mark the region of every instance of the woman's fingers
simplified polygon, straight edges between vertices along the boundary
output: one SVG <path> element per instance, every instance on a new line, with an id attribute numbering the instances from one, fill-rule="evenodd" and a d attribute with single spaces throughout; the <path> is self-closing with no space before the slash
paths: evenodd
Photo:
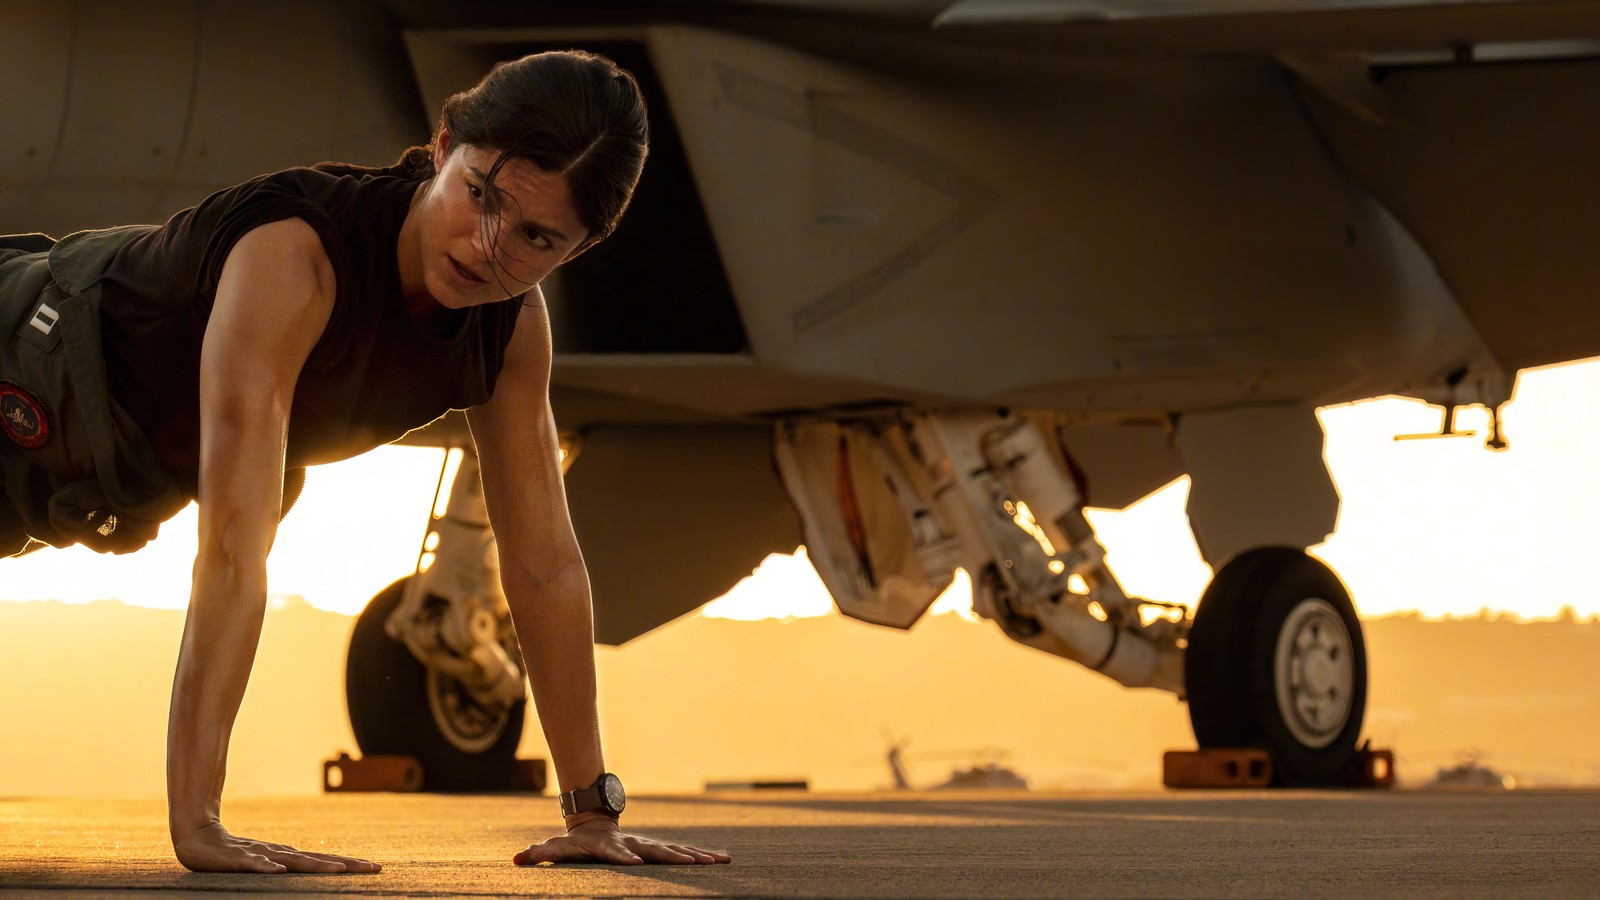
<path id="1" fill-rule="evenodd" d="M 290 849 L 290 851 L 308 857 L 326 862 L 341 864 L 345 867 L 345 871 L 363 873 L 374 873 L 381 872 L 382 865 L 358 858 L 345 857 L 337 855 Z"/>
<path id="2" fill-rule="evenodd" d="M 696 857 L 697 861 L 704 864 L 731 863 L 731 855 L 714 851 L 705 850 L 690 846 L 682 846 L 680 850 Z"/>
<path id="3" fill-rule="evenodd" d="M 699 864 L 730 863 L 732 858 L 726 854 L 716 853 L 685 845 L 660 842 L 645 838 L 633 837 L 632 840 L 642 845 L 651 845 L 664 851 L 671 856 L 655 859 L 651 861 L 681 864 Z"/>
<path id="4" fill-rule="evenodd" d="M 649 861 L 629 848 L 618 843 L 614 843 L 607 846 L 604 852 L 605 861 L 619 865 L 640 865 Z"/>
<path id="5" fill-rule="evenodd" d="M 381 865 L 365 860 L 330 854 L 299 850 L 291 846 L 267 842 L 252 841 L 247 843 L 251 850 L 287 867 L 289 871 L 329 873 L 349 872 L 360 873 L 375 873 L 381 871 Z"/>
<path id="6" fill-rule="evenodd" d="M 352 858 L 333 855 L 315 854 L 319 857 L 342 863 L 352 872 L 377 874 L 382 871 L 382 864 L 357 858 Z"/>
<path id="7" fill-rule="evenodd" d="M 247 853 L 244 857 L 245 866 L 236 870 L 269 874 L 277 874 L 288 871 L 287 867 L 259 854 Z"/>
<path id="8" fill-rule="evenodd" d="M 727 854 L 704 850 L 693 846 L 670 844 L 672 849 L 693 857 L 697 863 L 705 864 L 722 863 L 731 863 L 731 857 Z"/>
<path id="9" fill-rule="evenodd" d="M 703 854 L 697 854 L 688 848 L 675 844 L 662 844 L 661 846 L 675 854 L 674 862 L 692 863 L 709 862 L 709 857 L 702 858 Z"/>
<path id="10" fill-rule="evenodd" d="M 647 861 L 653 863 L 678 864 L 691 864 L 696 861 L 693 856 L 674 849 L 668 845 L 645 839 L 634 839 L 633 844 L 636 852 Z"/>
<path id="11" fill-rule="evenodd" d="M 279 864 L 292 872 L 333 874 L 346 872 L 347 868 L 344 864 L 315 858 L 307 854 L 296 852 L 268 851 L 265 855 L 273 862 Z"/>

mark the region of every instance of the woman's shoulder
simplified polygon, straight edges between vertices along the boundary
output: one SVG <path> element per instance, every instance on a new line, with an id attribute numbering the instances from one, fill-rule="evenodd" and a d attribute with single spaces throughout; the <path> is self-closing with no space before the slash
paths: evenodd
<path id="1" fill-rule="evenodd" d="M 241 183 L 224 192 L 238 197 L 264 193 L 293 195 L 317 202 L 404 185 L 407 181 L 392 171 L 392 167 L 369 167 L 339 162 L 321 162 L 313 165 L 292 167 L 265 174 Z"/>
<path id="2" fill-rule="evenodd" d="M 330 243 L 330 255 L 334 255 L 335 245 L 363 243 L 377 233 L 398 228 L 418 183 L 397 166 L 372 167 L 340 162 L 326 162 L 268 172 L 213 195 L 186 217 L 199 233 L 221 238 L 229 245 L 246 229 L 287 216 L 305 219 Z"/>
<path id="3" fill-rule="evenodd" d="M 350 178 L 360 181 L 372 179 L 396 179 L 404 181 L 421 181 L 431 177 L 434 173 L 431 151 L 425 146 L 413 146 L 404 151 L 394 164 L 387 166 L 369 166 L 337 161 L 325 161 L 306 168 L 313 172 L 335 178 Z"/>
<path id="4" fill-rule="evenodd" d="M 386 166 L 371 166 L 340 161 L 324 161 L 309 165 L 291 167 L 267 173 L 237 184 L 214 195 L 238 197 L 264 193 L 291 194 L 315 201 L 385 189 L 406 190 L 433 175 L 431 156 L 426 147 L 411 147 L 394 164 Z"/>

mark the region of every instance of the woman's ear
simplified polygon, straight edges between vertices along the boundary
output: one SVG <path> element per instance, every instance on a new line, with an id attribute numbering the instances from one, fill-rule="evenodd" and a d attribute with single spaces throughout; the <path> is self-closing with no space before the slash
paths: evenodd
<path id="1" fill-rule="evenodd" d="M 442 170 L 452 146 L 452 139 L 447 127 L 441 125 L 434 144 L 434 166 L 436 172 Z"/>

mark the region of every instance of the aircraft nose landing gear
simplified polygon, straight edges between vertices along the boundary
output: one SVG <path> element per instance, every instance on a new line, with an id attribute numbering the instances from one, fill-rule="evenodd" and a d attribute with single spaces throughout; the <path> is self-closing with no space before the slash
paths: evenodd
<path id="1" fill-rule="evenodd" d="M 346 693 L 351 727 L 361 751 L 368 756 L 407 756 L 421 763 L 424 791 L 501 790 L 515 785 L 516 754 L 526 712 L 525 685 L 516 638 L 499 584 L 498 557 L 482 496 L 475 455 L 462 453 L 444 514 L 431 517 L 417 572 L 392 584 L 373 599 L 358 618 L 350 642 L 346 673 Z M 441 492 L 448 467 L 441 474 Z"/>
<path id="2" fill-rule="evenodd" d="M 346 672 L 346 695 L 351 727 L 361 752 L 369 757 L 390 755 L 416 758 L 421 764 L 425 791 L 500 790 L 511 780 L 527 706 L 521 697 L 509 704 L 487 703 L 474 696 L 459 679 L 422 664 L 404 643 L 391 638 L 384 630 L 385 622 L 400 604 L 410 575 L 376 595 L 357 620 L 350 643 Z"/>
<path id="3" fill-rule="evenodd" d="M 1366 699 L 1366 658 L 1362 631 L 1346 588 L 1327 566 L 1295 548 L 1271 547 L 1247 551 L 1222 566 L 1203 596 L 1187 639 L 1185 675 L 1191 722 L 1201 748 L 1261 747 L 1273 758 L 1275 783 L 1291 786 L 1330 786 L 1344 783 L 1358 764 L 1358 746 Z"/>

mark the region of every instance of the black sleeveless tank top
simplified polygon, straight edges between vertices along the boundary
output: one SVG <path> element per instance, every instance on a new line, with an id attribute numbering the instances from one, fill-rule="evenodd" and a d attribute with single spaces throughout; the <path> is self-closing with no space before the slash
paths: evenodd
<path id="1" fill-rule="evenodd" d="M 191 495 L 197 493 L 200 430 L 199 365 L 202 342 L 223 264 L 235 242 L 253 228 L 273 221 L 300 217 L 318 232 L 337 277 L 336 300 L 327 325 L 303 367 L 292 405 L 286 461 L 291 468 L 345 459 L 394 440 L 448 412 L 481 404 L 491 397 L 521 305 L 521 297 L 458 312 L 447 337 L 430 336 L 417 327 L 403 305 L 397 254 L 398 234 L 420 180 L 407 170 L 403 164 L 379 170 L 330 163 L 272 173 L 220 192 L 125 247 L 112 262 L 102 281 L 102 332 L 110 392 L 146 433 L 159 459 Z"/>

